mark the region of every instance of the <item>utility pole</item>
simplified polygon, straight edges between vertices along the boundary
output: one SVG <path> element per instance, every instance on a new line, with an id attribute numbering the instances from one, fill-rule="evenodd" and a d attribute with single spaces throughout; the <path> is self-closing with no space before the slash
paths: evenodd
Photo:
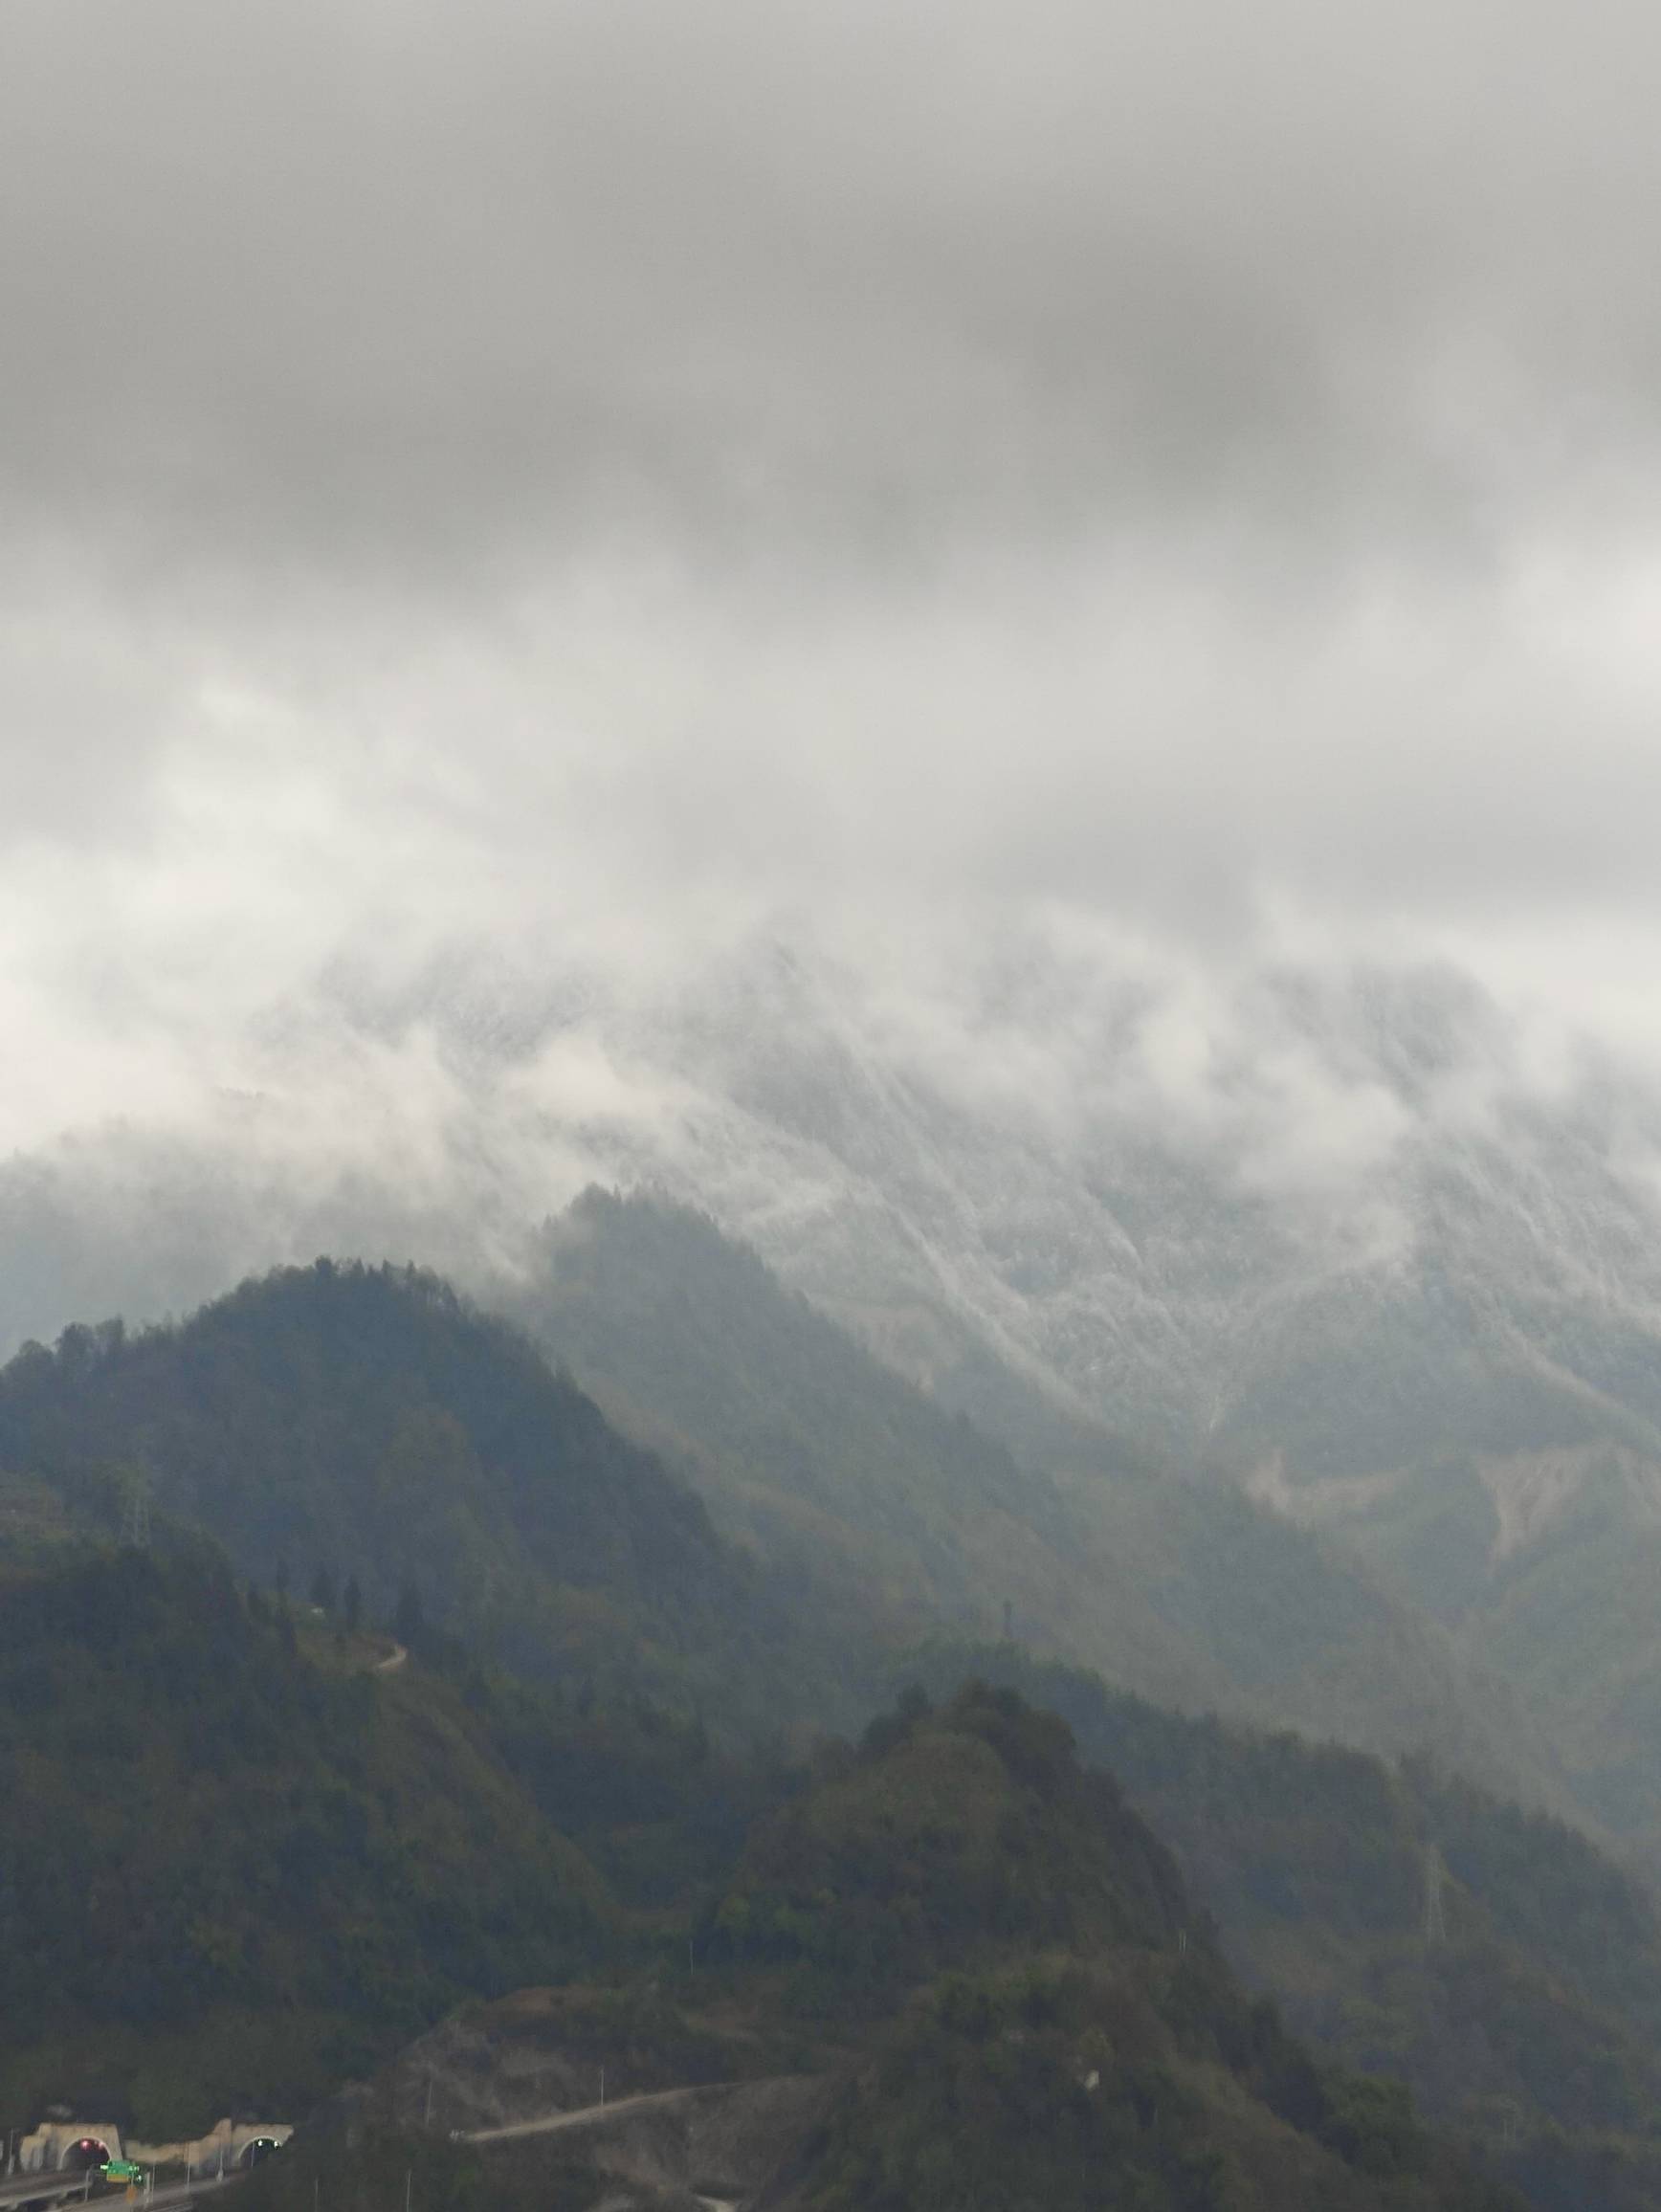
<path id="1" fill-rule="evenodd" d="M 602 2108 L 605 2104 L 605 2070 L 603 2065 L 600 2069 L 599 2086 L 599 2101 Z"/>
<path id="2" fill-rule="evenodd" d="M 424 2126 L 430 2129 L 432 2120 L 433 2080 L 431 2070 L 428 2076 L 425 2104 Z"/>
<path id="3" fill-rule="evenodd" d="M 150 1543 L 150 1505 L 148 1485 L 144 1475 L 134 1471 L 125 1479 L 122 1541 L 124 1547 L 140 1551 L 148 1551 Z"/>
<path id="4" fill-rule="evenodd" d="M 407 2169 L 405 2200 L 405 2212 L 410 2212 L 410 2208 L 412 2179 L 412 2169 Z"/>
<path id="5" fill-rule="evenodd" d="M 1438 1847 L 1433 1843 L 1427 1847 L 1425 1864 L 1424 1940 L 1428 1946 L 1441 1945 L 1447 1938 L 1444 1893 L 1447 1877 L 1447 1869 Z"/>

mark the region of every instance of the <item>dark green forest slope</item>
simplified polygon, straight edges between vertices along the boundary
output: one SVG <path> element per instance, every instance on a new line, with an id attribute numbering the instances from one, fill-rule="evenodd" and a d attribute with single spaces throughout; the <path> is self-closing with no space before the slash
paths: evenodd
<path id="1" fill-rule="evenodd" d="M 787 1969 L 800 2003 L 854 2013 L 878 2005 L 887 2013 L 799 2178 L 778 2201 L 832 2212 L 968 2212 L 1004 2205 L 1215 2212 L 1255 2204 L 1298 2208 L 1480 2206 L 1488 2191 L 1448 2165 L 1400 2093 L 1322 2070 L 1231 1979 L 1166 1851 L 1102 1774 L 1083 1770 L 1066 1726 L 1008 1694 L 975 1685 L 936 1714 L 917 1705 L 874 1728 L 846 1768 L 761 1827 L 720 1915 L 737 1947 Z"/>
<path id="2" fill-rule="evenodd" d="M 21 1532 L 13 1489 L 0 1544 L 0 2123 L 21 2124 L 51 2101 L 84 2102 L 165 2136 L 235 2108 L 298 2112 L 458 2002 L 583 1974 L 630 1972 L 670 1946 L 698 1902 L 725 1880 L 752 1822 L 794 1784 L 777 1761 L 723 1754 L 702 1729 L 631 1692 L 565 1694 L 482 1670 L 444 1636 L 417 1623 L 414 1652 L 235 1582 L 221 1554 L 200 1539 L 168 1536 L 148 1555 L 90 1545 L 60 1528 Z"/>
<path id="3" fill-rule="evenodd" d="M 698 1971 L 666 1986 L 663 1974 L 607 2007 L 533 1994 L 490 2015 L 498 2048 L 558 2073 L 569 2035 L 593 2038 L 603 2009 L 624 2036 L 622 2082 L 663 2079 L 658 2050 L 696 2051 L 694 2025 L 668 1998 L 675 1989 L 749 2053 L 748 2072 L 829 2068 L 816 2114 L 781 2145 L 754 2205 L 790 2212 L 1501 2212 L 1515 2201 L 1469 2172 L 1416 2121 L 1405 2091 L 1321 2067 L 1229 1974 L 1170 1856 L 1105 1776 L 1082 1769 L 1065 1726 L 1008 1693 L 971 1684 L 937 1713 L 916 1698 L 873 1725 L 859 1747 L 825 1746 L 810 1782 L 755 1822 L 738 1862 L 697 1917 Z M 685 2205 L 653 2152 L 642 2187 L 618 2168 L 615 2141 L 590 2155 L 568 2138 L 530 2169 L 482 2151 L 437 2147 L 444 2203 L 456 2211 Z M 305 2212 L 315 2175 L 338 2195 L 434 2164 L 410 2122 L 422 2102 L 409 2093 L 439 2054 L 430 2039 L 383 2086 L 382 2133 L 321 2134 L 262 2173 L 252 2193 L 261 2212 Z M 619 2046 L 583 2042 L 587 2062 Z"/>
<path id="4" fill-rule="evenodd" d="M 219 1555 L 198 1545 L 166 1559 L 69 1547 L 33 1566 L 0 1566 L 0 2112 L 20 2116 L 48 2099 L 105 2099 L 163 2133 L 255 2096 L 302 2109 L 376 2051 L 469 1992 L 568 1974 L 612 1948 L 616 1908 L 592 1865 L 543 1818 L 460 1695 L 419 1670 L 370 1670 L 387 1647 L 314 1631 L 238 1588 Z"/>
<path id="5" fill-rule="evenodd" d="M 1485 2156 L 1553 2206 L 1637 2208 L 1661 2201 L 1661 1925 L 1650 1895 L 1568 1825 L 1520 1810 L 1420 1759 L 1389 1764 L 1343 1748 L 1163 1712 L 1081 1671 L 1032 1659 L 1010 1646 L 923 1652 L 907 1672 L 941 1691 L 972 1670 L 1014 1688 L 1067 1719 L 1085 1757 L 1110 1769 L 1177 1853 L 1190 1885 L 1216 1915 L 1230 1957 L 1279 2003 L 1296 2030 L 1343 2065 L 1406 2080 L 1430 2116 L 1481 2145 Z"/>
<path id="6" fill-rule="evenodd" d="M 1165 1850 L 1103 1775 L 1081 1771 L 1066 1729 L 1004 1693 L 972 1690 L 937 1715 L 915 1704 L 872 1727 L 859 1750 L 827 1743 L 809 1778 L 764 1765 L 746 1771 L 636 1698 L 615 1714 L 484 1677 L 431 1633 L 433 1662 L 387 1666 L 388 1645 L 240 1589 L 210 1549 L 170 1541 L 152 1556 L 92 1550 L 38 1532 L 0 1584 L 0 2107 L 21 2117 L 64 2095 L 167 2135 L 231 2105 L 297 2110 L 457 2001 L 543 1981 L 581 1989 L 656 1990 L 692 1936 L 700 2003 L 744 2029 L 750 2069 L 816 2049 L 857 2060 L 802 2202 L 948 2202 L 969 2168 L 940 2176 L 925 2150 L 939 2095 L 962 2096 L 976 2127 L 959 2131 L 978 2174 L 1031 2165 L 1030 2126 L 1055 2150 L 1050 2203 L 1117 2201 L 1065 2185 L 1075 2150 L 1157 2207 L 1271 2202 L 1372 2206 L 1384 2170 L 1402 2205 L 1464 2204 L 1398 2093 L 1322 2072 L 1232 1983 Z"/>
<path id="7" fill-rule="evenodd" d="M 117 1323 L 66 1330 L 54 1351 L 28 1345 L 0 1375 L 0 1467 L 42 1476 L 86 1501 L 103 1492 L 113 1525 L 127 1474 L 137 1470 L 160 1509 L 212 1535 L 243 1574 L 306 1590 L 320 1569 L 339 1587 L 355 1579 L 370 1610 L 388 1614 L 406 1590 L 418 1594 L 429 1618 L 529 1676 L 622 1675 L 768 1720 L 808 1700 L 834 1709 L 836 1664 L 823 1639 L 811 1647 L 803 1616 L 713 1529 L 703 1504 L 651 1454 L 615 1432 L 590 1399 L 505 1323 L 477 1313 L 432 1275 L 322 1262 L 252 1282 L 179 1325 L 129 1335 Z"/>
<path id="8" fill-rule="evenodd" d="M 1127 1466 L 1046 1476 L 895 1376 L 697 1215 L 591 1194 L 550 1234 L 548 1273 L 520 1299 L 519 1316 L 603 1394 L 634 1441 L 526 1339 L 424 1273 L 322 1262 L 252 1282 L 179 1325 L 127 1335 L 118 1323 L 66 1330 L 55 1350 L 30 1345 L 0 1374 L 0 1467 L 104 1492 L 106 1524 L 118 1525 L 124 1470 L 142 1471 L 161 1508 L 215 1535 L 241 1572 L 307 1589 L 320 1566 L 386 1612 L 409 1585 L 434 1620 L 522 1673 L 627 1678 L 739 1725 L 851 1720 L 875 1687 L 866 1650 L 941 1626 L 970 1638 L 996 1631 L 1007 1604 L 1021 1630 L 1147 1694 L 1340 1736 L 1381 1749 L 1429 1745 L 1457 1765 L 1541 1802 L 1558 1802 L 1556 1777 L 1506 1695 L 1460 1670 L 1444 1631 L 1390 1599 L 1354 1563 L 1236 1495 Z"/>

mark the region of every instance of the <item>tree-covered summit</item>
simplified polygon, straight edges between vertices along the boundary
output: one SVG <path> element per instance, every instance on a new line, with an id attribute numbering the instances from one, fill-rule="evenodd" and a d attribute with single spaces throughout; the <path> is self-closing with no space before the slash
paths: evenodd
<path id="1" fill-rule="evenodd" d="M 972 1681 L 937 1711 L 917 1695 L 874 1725 L 858 1749 L 823 1762 L 814 1787 L 757 1825 L 717 1920 L 717 1941 L 800 2016 L 837 2024 L 859 2044 L 839 2100 L 792 2178 L 763 2202 L 812 2212 L 1087 2212 L 1131 2204 L 1149 2212 L 1474 2212 L 1512 2201 L 1468 2173 L 1418 2122 L 1403 2089 L 1325 2068 L 1235 1979 L 1168 1852 L 1105 1774 L 1083 1767 L 1067 1725 L 1006 1690 Z"/>
<path id="2" fill-rule="evenodd" d="M 388 1614 L 404 1590 L 418 1592 L 428 1617 L 535 1674 L 611 1668 L 649 1677 L 734 1684 L 764 1649 L 789 1647 L 791 1627 L 742 1559 L 718 1537 L 701 1503 L 649 1452 L 617 1434 L 591 1400 L 508 1324 L 480 1313 L 434 1275 L 413 1270 L 323 1261 L 250 1282 L 181 1323 L 127 1333 L 119 1322 L 65 1330 L 55 1349 L 27 1345 L 0 1375 L 0 1465 L 73 1485 L 101 1474 L 113 1496 L 135 1471 L 161 1510 L 210 1532 L 241 1571 L 270 1583 L 284 1570 L 304 1589 L 321 1568 L 339 1587 L 355 1579 L 370 1610 Z"/>
<path id="3" fill-rule="evenodd" d="M 891 2001 L 936 1971 L 999 1957 L 1021 1945 L 1082 1955 L 1112 1944 L 1171 1949 L 1194 1922 L 1174 1862 L 1104 1773 L 1082 1768 L 1066 1724 L 1006 1692 L 975 1682 L 937 1712 L 916 1697 L 871 1725 L 858 1750 L 823 1760 L 820 1785 L 758 1827 L 717 1921 L 720 1933 L 741 1955 L 799 1964 L 861 2004 Z"/>

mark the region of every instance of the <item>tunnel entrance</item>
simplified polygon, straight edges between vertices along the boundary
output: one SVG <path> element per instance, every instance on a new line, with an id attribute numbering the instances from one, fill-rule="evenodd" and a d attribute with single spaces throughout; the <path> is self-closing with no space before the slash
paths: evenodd
<path id="1" fill-rule="evenodd" d="M 99 2138 L 88 2135 L 70 2145 L 63 2153 L 59 2161 L 59 2171 L 87 2172 L 100 2167 L 109 2161 L 111 2155 L 108 2145 Z"/>

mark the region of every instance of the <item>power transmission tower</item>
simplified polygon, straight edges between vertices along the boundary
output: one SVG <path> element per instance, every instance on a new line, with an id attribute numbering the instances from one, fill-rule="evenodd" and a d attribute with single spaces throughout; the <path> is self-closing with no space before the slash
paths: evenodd
<path id="1" fill-rule="evenodd" d="M 1448 1877 L 1445 1864 L 1438 1847 L 1432 1843 L 1427 1847 L 1425 1859 L 1424 1940 L 1428 1946 L 1441 1945 L 1447 1938 L 1444 1893 Z"/>
<path id="2" fill-rule="evenodd" d="M 144 1477 L 135 1473 L 127 1476 L 124 1486 L 122 1541 L 125 1548 L 147 1552 L 151 1540 L 149 1489 Z"/>

